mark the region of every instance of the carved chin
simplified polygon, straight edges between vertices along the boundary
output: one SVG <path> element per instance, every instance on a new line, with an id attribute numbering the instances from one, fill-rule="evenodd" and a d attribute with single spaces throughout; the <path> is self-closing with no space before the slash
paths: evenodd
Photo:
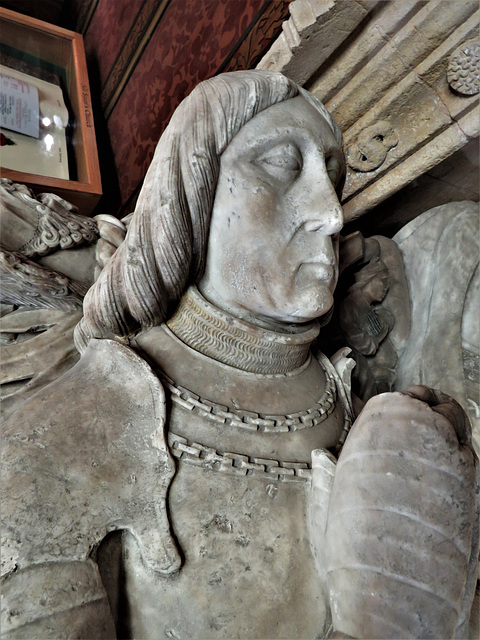
<path id="1" fill-rule="evenodd" d="M 296 304 L 289 312 L 290 322 L 298 323 L 311 321 L 325 315 L 332 308 L 334 301 L 333 296 L 329 289 L 325 286 L 319 291 L 311 291 L 306 292 L 302 295 L 297 297 Z"/>

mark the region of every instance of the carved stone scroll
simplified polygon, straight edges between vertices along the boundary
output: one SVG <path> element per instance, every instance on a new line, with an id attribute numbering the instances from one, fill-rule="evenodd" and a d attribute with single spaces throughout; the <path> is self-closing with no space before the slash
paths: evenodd
<path id="1" fill-rule="evenodd" d="M 378 121 L 378 122 L 362 131 L 359 135 L 355 143 L 351 144 L 347 149 L 347 159 L 348 165 L 356 171 L 365 172 L 373 171 L 381 166 L 384 162 L 389 151 L 398 144 L 398 137 L 390 124 L 385 121 Z"/>

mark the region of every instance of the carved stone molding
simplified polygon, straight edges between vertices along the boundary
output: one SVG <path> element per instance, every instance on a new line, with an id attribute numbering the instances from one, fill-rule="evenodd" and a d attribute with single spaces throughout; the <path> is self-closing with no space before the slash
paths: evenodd
<path id="1" fill-rule="evenodd" d="M 289 5 L 290 17 L 282 26 L 282 33 L 259 64 L 257 68 L 280 71 L 302 85 L 306 83 L 322 64 L 344 41 L 368 15 L 371 9 L 382 0 L 337 0 L 333 2 L 325 2 L 321 0 L 296 0 Z"/>
<path id="2" fill-rule="evenodd" d="M 303 85 L 324 102 L 342 129 L 346 147 L 349 151 L 349 164 L 343 195 L 343 206 L 346 220 L 352 220 L 364 214 L 410 182 L 428 171 L 479 135 L 478 92 L 474 89 L 478 80 L 478 49 L 478 31 L 480 13 L 477 0 L 454 2 L 446 0 L 387 2 L 359 2 L 355 0 L 333 0 L 327 3 L 313 0 L 294 0 L 290 6 L 291 18 L 283 25 L 283 32 L 259 64 L 259 68 L 277 70 Z M 390 148 L 381 162 L 382 150 L 378 145 L 375 151 L 361 152 L 370 132 L 380 122 L 386 122 L 395 133 L 398 143 Z M 451 80 L 458 85 L 452 92 Z"/>

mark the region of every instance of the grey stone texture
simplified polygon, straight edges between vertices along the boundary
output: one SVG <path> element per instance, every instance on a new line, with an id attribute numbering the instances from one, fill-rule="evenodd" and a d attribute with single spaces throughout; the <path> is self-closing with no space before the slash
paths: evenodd
<path id="1" fill-rule="evenodd" d="M 390 637 L 464 637 L 473 596 L 478 547 L 478 462 L 471 446 L 471 427 L 459 403 L 422 385 L 406 393 L 385 393 L 369 401 L 356 421 L 350 390 L 348 350 L 343 349 L 328 360 L 313 343 L 330 314 L 339 271 L 339 234 L 343 220 L 338 196 L 346 170 L 340 131 L 322 104 L 279 73 L 257 72 L 228 73 L 204 82 L 180 105 L 160 142 L 123 243 L 111 224 L 104 233 L 116 252 L 96 244 L 97 280 L 85 297 L 84 314 L 74 330 L 80 361 L 11 411 L 3 433 L 2 633 L 5 638 L 247 638 Z M 370 4 L 358 2 L 359 14 Z"/>

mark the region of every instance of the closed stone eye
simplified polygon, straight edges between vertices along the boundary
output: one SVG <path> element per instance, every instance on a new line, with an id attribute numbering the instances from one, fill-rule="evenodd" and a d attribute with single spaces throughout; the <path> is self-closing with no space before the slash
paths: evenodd
<path id="1" fill-rule="evenodd" d="M 256 162 L 264 167 L 268 171 L 279 169 L 288 171 L 297 172 L 302 169 L 302 158 L 299 150 L 292 143 L 278 145 L 264 153 L 258 158 Z"/>

